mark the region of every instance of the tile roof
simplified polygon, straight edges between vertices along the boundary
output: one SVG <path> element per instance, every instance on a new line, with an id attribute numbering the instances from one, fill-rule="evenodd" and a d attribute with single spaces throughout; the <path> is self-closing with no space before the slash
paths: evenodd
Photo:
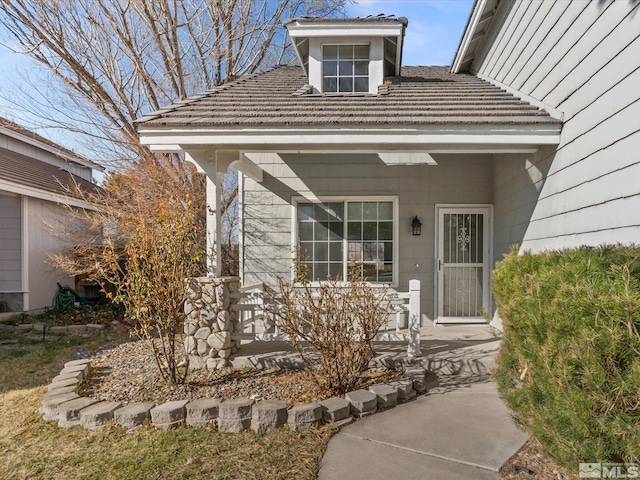
<path id="1" fill-rule="evenodd" d="M 464 124 L 560 124 L 560 120 L 553 118 L 547 113 L 490 83 L 470 74 L 452 74 L 447 67 L 402 67 L 402 76 L 391 78 L 379 87 L 378 95 L 362 94 L 338 95 L 313 94 L 302 69 L 296 66 L 279 66 L 264 72 L 244 77 L 238 80 L 215 88 L 143 117 L 137 121 L 138 127 L 249 127 L 332 126 L 337 127 L 374 125 L 379 127 Z"/>
<path id="2" fill-rule="evenodd" d="M 0 179 L 59 195 L 68 195 L 78 199 L 79 195 L 73 193 L 76 182 L 83 190 L 96 193 L 102 189 L 94 184 L 56 166 L 40 161 L 28 156 L 0 147 Z"/>

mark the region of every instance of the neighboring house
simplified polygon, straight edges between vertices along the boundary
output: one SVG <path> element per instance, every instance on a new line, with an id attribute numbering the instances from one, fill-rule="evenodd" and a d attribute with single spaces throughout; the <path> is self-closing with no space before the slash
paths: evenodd
<path id="1" fill-rule="evenodd" d="M 57 290 L 56 282 L 74 287 L 74 278 L 52 269 L 46 262 L 47 254 L 56 253 L 71 245 L 54 232 L 56 228 L 67 224 L 68 210 L 62 205 L 87 206 L 69 191 L 77 184 L 86 189 L 96 188 L 92 181 L 92 169 L 103 170 L 100 166 L 10 121 L 0 118 L 0 300 L 12 311 L 30 311 L 52 305 L 52 299 Z"/>
<path id="2" fill-rule="evenodd" d="M 143 143 L 158 151 L 183 152 L 210 177 L 209 201 L 215 211 L 218 176 L 231 165 L 240 169 L 241 213 L 241 275 L 245 286 L 261 282 L 273 285 L 278 277 L 291 278 L 292 251 L 299 245 L 317 281 L 332 275 L 346 275 L 352 258 L 364 262 L 369 279 L 406 292 L 410 279 L 421 280 L 422 325 L 480 322 L 494 311 L 490 290 L 490 271 L 514 243 L 533 250 L 610 242 L 633 242 L 640 238 L 640 96 L 639 2 L 477 0 L 452 67 L 401 67 L 406 18 L 382 17 L 343 20 L 302 18 L 285 22 L 301 66 L 282 66 L 226 84 L 140 119 L 137 126 Z M 411 230 L 420 222 L 420 235 Z"/>

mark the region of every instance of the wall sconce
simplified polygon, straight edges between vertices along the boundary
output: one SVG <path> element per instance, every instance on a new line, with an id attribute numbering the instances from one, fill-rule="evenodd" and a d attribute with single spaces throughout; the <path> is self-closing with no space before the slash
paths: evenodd
<path id="1" fill-rule="evenodd" d="M 421 227 L 422 225 L 417 216 L 415 216 L 412 221 L 411 223 L 412 233 L 414 236 L 420 236 L 421 234 Z"/>

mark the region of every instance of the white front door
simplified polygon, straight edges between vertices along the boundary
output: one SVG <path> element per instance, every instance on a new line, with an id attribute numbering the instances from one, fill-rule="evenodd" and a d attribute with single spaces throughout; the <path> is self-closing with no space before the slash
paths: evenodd
<path id="1" fill-rule="evenodd" d="M 455 323 L 485 323 L 484 315 L 490 313 L 491 217 L 491 206 L 437 206 L 437 238 L 436 263 L 437 317 L 436 322 L 440 324 Z"/>

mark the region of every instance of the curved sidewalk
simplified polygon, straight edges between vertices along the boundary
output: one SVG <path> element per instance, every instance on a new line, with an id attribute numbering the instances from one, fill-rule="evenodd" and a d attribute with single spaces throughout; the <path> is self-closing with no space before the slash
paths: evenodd
<path id="1" fill-rule="evenodd" d="M 422 362 L 425 367 L 436 373 L 440 384 L 416 400 L 345 427 L 331 439 L 321 465 L 319 480 L 433 479 L 438 480 L 473 480 L 498 479 L 498 469 L 526 442 L 527 435 L 514 425 L 491 380 L 490 373 L 494 366 L 499 340 L 492 337 L 488 329 L 481 327 L 424 328 L 421 342 L 423 350 Z"/>

